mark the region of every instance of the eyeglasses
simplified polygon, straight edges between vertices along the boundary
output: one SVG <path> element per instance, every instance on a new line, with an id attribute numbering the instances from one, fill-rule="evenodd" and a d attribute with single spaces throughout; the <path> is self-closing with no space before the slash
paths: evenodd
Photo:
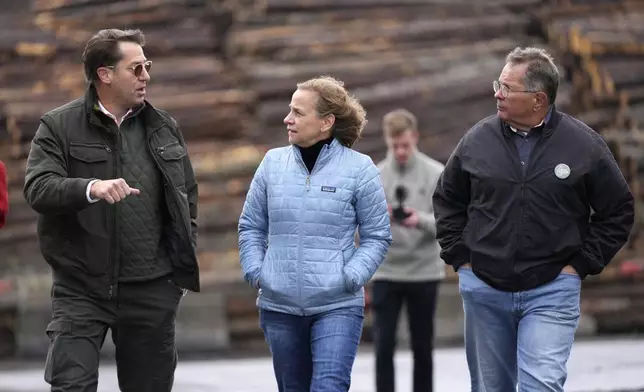
<path id="1" fill-rule="evenodd" d="M 507 86 L 503 84 L 500 84 L 499 80 L 494 80 L 496 81 L 493 81 L 493 87 L 495 95 L 500 89 L 503 98 L 507 98 L 511 92 L 520 93 L 536 93 L 541 91 L 521 90 L 512 90 Z"/>
<path id="2" fill-rule="evenodd" d="M 136 77 L 140 77 L 143 71 L 143 68 L 145 68 L 146 72 L 150 72 L 152 64 L 152 60 L 149 60 L 142 63 L 134 64 L 127 67 L 127 69 L 131 71 Z M 107 68 L 114 68 L 114 66 L 104 66 Z"/>

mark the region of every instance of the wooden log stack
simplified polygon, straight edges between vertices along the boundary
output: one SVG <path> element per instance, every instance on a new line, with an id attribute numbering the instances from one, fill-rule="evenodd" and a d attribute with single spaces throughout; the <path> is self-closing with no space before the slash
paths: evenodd
<path id="1" fill-rule="evenodd" d="M 582 312 L 594 319 L 598 333 L 629 332 L 641 331 L 644 323 L 639 315 L 644 299 L 644 294 L 638 289 L 644 276 L 644 260 L 642 256 L 644 241 L 642 234 L 644 219 L 644 195 L 642 186 L 644 171 L 644 26 L 644 2 L 624 0 L 574 0 L 570 1 L 559 1 L 538 13 L 549 47 L 553 49 L 561 59 L 570 79 L 571 89 L 571 113 L 594 128 L 608 143 L 634 195 L 636 202 L 636 217 L 635 226 L 628 243 L 600 275 L 586 280 L 584 294 L 582 298 Z"/>
<path id="2" fill-rule="evenodd" d="M 298 82 L 320 75 L 331 75 L 342 80 L 366 108 L 369 122 L 355 148 L 369 155 L 377 162 L 385 156 L 386 150 L 380 126 L 382 115 L 395 108 L 404 107 L 417 114 L 421 131 L 421 150 L 445 162 L 465 131 L 482 118 L 495 112 L 492 81 L 498 77 L 506 54 L 516 46 L 540 43 L 537 39 L 526 35 L 531 20 L 521 11 L 538 2 L 455 2 L 363 0 L 359 1 L 319 0 L 315 1 L 267 0 L 264 12 L 245 19 L 232 27 L 226 52 L 244 72 L 245 82 L 258 96 L 256 112 L 257 129 L 252 140 L 256 144 L 274 146 L 286 144 L 286 134 L 283 119 L 288 114 L 288 104 Z M 250 289 L 230 299 L 228 318 L 236 341 L 262 340 L 262 333 L 258 328 L 254 289 Z M 567 93 L 561 93 L 561 106 L 567 106 Z"/>
<path id="3" fill-rule="evenodd" d="M 179 119 L 202 184 L 201 215 L 204 241 L 200 260 L 205 274 L 212 270 L 212 276 L 228 276 L 217 265 L 230 265 L 230 273 L 239 278 L 235 224 L 253 171 L 266 148 L 287 143 L 282 120 L 288 110 L 289 99 L 298 82 L 314 76 L 328 74 L 338 77 L 361 99 L 369 114 L 369 123 L 356 147 L 379 161 L 386 151 L 379 128 L 380 117 L 396 107 L 406 107 L 418 114 L 423 134 L 423 149 L 444 162 L 466 128 L 494 110 L 491 83 L 502 67 L 505 54 L 515 46 L 537 42 L 524 33 L 530 22 L 523 12 L 542 0 L 497 0 L 481 4 L 468 2 L 363 0 L 269 0 L 265 1 L 191 0 L 142 0 L 120 1 L 62 0 L 34 0 L 4 16 L 6 29 L 18 28 L 19 34 L 7 33 L 0 43 L 0 132 L 6 135 L 0 155 L 11 166 L 13 211 L 3 236 L 10 242 L 23 232 L 25 240 L 35 244 L 35 215 L 24 203 L 21 190 L 26 155 L 42 114 L 82 94 L 86 86 L 80 58 L 84 43 L 100 27 L 141 28 L 147 35 L 146 54 L 153 62 L 149 100 Z M 35 261 L 41 265 L 36 246 L 30 246 Z"/>
<path id="4" fill-rule="evenodd" d="M 85 0 L 55 1 L 36 0 L 11 14 L 2 16 L 7 32 L 0 41 L 0 135 L 4 134 L 0 149 L 0 158 L 10 167 L 11 195 L 11 212 L 8 225 L 0 234 L 0 242 L 3 252 L 0 275 L 18 275 L 26 273 L 28 269 L 38 272 L 47 268 L 38 250 L 35 228 L 36 215 L 26 204 L 22 195 L 25 159 L 42 114 L 83 94 L 86 87 L 81 61 L 82 44 L 98 29 L 107 27 L 140 28 L 147 34 L 146 55 L 153 60 L 153 80 L 148 91 L 152 103 L 167 110 L 178 120 L 188 144 L 200 185 L 200 214 L 201 236 L 199 256 L 203 273 L 202 280 L 207 284 L 213 276 L 239 279 L 237 255 L 236 223 L 250 178 L 265 151 L 264 147 L 249 143 L 248 131 L 253 128 L 256 93 L 239 83 L 240 71 L 227 64 L 217 52 L 222 43 L 217 41 L 215 23 L 220 4 L 215 2 L 175 1 L 125 1 L 101 2 Z M 10 30 L 19 27 L 16 35 Z"/>
<path id="5" fill-rule="evenodd" d="M 466 129 L 480 119 L 494 112 L 492 81 L 497 78 L 507 53 L 516 46 L 538 43 L 525 33 L 530 23 L 529 17 L 521 12 L 540 1 L 446 2 L 411 0 L 402 3 L 379 0 L 347 1 L 320 0 L 316 1 L 268 0 L 264 14 L 233 26 L 227 51 L 245 71 L 249 85 L 258 94 L 256 143 L 280 145 L 285 142 L 285 128 L 282 121 L 288 111 L 288 104 L 297 82 L 313 77 L 327 74 L 341 79 L 366 107 L 369 121 L 361 139 L 355 147 L 378 161 L 385 156 L 385 148 L 380 129 L 380 120 L 385 113 L 397 107 L 405 107 L 417 114 L 422 132 L 421 149 L 444 162 Z"/>
<path id="6" fill-rule="evenodd" d="M 99 28 L 141 28 L 147 36 L 146 56 L 153 61 L 152 81 L 148 90 L 150 102 L 176 116 L 184 133 L 200 184 L 200 226 L 199 257 L 204 285 L 240 279 L 236 224 L 252 174 L 267 148 L 287 143 L 283 120 L 297 82 L 326 73 L 341 79 L 361 99 L 369 114 L 369 123 L 356 147 L 379 161 L 386 152 L 378 122 L 387 111 L 404 106 L 417 113 L 423 133 L 422 149 L 444 162 L 466 129 L 494 110 L 491 83 L 499 74 L 505 54 L 514 47 L 538 42 L 525 34 L 531 22 L 524 12 L 543 0 L 495 0 L 482 3 L 469 1 L 385 0 L 131 0 L 127 1 L 57 0 L 34 0 L 4 8 L 0 30 L 5 31 L 0 40 L 0 135 L 6 135 L 0 146 L 0 157 L 10 168 L 12 208 L 8 226 L 0 232 L 0 245 L 3 249 L 2 276 L 42 273 L 48 268 L 40 256 L 35 233 L 36 215 L 24 202 L 22 191 L 26 155 L 42 114 L 82 94 L 86 86 L 81 63 L 81 54 L 85 41 Z M 241 338 L 246 330 L 256 334 L 256 322 L 241 316 L 230 327 Z M 248 300 L 255 294 L 249 289 Z"/>
<path id="7" fill-rule="evenodd" d="M 615 262 L 610 265 L 611 270 L 600 276 L 604 279 L 611 279 L 619 266 L 619 260 L 626 260 L 640 256 L 643 238 L 640 234 L 643 223 L 641 209 L 644 201 L 642 187 L 644 141 L 641 136 L 644 126 L 644 2 L 638 1 L 578 0 L 561 6 L 545 9 L 539 14 L 550 46 L 561 57 L 570 77 L 572 89 L 572 112 L 602 135 L 611 148 L 637 200 L 637 215 L 635 228 L 631 239 Z"/>
<path id="8" fill-rule="evenodd" d="M 146 56 L 153 61 L 149 100 L 178 119 L 186 138 L 200 184 L 200 226 L 199 257 L 204 285 L 240 280 L 236 225 L 252 175 L 267 148 L 287 144 L 284 120 L 296 83 L 320 75 L 331 75 L 343 81 L 367 108 L 369 122 L 355 148 L 370 155 L 377 163 L 386 153 L 379 123 L 386 112 L 402 106 L 417 114 L 421 131 L 421 151 L 445 162 L 464 132 L 480 119 L 496 111 L 491 82 L 498 77 L 506 54 L 516 46 L 537 45 L 553 50 L 565 80 L 558 97 L 557 107 L 578 116 L 607 136 L 619 133 L 621 151 L 620 162 L 630 181 L 639 181 L 639 136 L 632 135 L 644 119 L 644 67 L 641 59 L 644 16 L 640 1 L 592 0 L 283 0 L 33 0 L 29 3 L 0 0 L 0 136 L 0 157 L 9 167 L 12 207 L 8 226 L 0 232 L 0 246 L 3 252 L 0 277 L 47 270 L 38 250 L 35 234 L 36 217 L 22 197 L 25 159 L 41 114 L 82 94 L 86 86 L 80 58 L 85 41 L 99 28 L 141 28 L 147 36 Z M 241 340 L 258 336 L 253 290 L 243 285 L 229 301 L 232 334 Z M 545 38 L 531 33 L 536 27 L 544 32 Z"/>

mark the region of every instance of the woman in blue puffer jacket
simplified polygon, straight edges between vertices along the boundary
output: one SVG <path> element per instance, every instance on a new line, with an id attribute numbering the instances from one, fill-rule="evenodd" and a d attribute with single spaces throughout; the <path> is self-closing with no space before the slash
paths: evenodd
<path id="1" fill-rule="evenodd" d="M 378 170 L 370 157 L 351 149 L 366 123 L 366 112 L 356 99 L 345 90 L 343 83 L 330 77 L 320 77 L 298 84 L 290 103 L 290 110 L 285 120 L 290 146 L 269 150 L 256 171 L 247 196 L 239 222 L 239 242 L 241 265 L 245 280 L 259 290 L 257 303 L 260 310 L 260 322 L 272 355 L 279 392 L 344 392 L 349 390 L 352 368 L 362 332 L 364 312 L 364 286 L 382 263 L 392 239 L 387 205 Z M 356 248 L 354 239 L 357 228 L 360 245 Z"/>

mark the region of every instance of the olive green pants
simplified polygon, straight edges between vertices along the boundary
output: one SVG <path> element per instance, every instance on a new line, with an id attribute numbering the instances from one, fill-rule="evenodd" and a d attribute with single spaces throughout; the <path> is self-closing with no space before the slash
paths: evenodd
<path id="1" fill-rule="evenodd" d="M 45 379 L 51 386 L 51 392 L 97 392 L 100 352 L 109 327 L 114 345 L 120 390 L 124 392 L 170 392 L 172 388 L 177 361 L 175 346 L 175 318 L 182 291 L 165 277 L 147 282 L 119 284 L 117 297 L 110 300 L 91 298 L 78 289 L 57 284 L 52 287 L 52 299 L 53 317 L 47 328 L 50 344 L 45 367 Z"/>

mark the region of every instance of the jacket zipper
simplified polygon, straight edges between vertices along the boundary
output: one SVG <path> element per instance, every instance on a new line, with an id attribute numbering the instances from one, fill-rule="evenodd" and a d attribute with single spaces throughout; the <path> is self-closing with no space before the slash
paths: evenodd
<path id="1" fill-rule="evenodd" d="M 329 148 L 326 143 L 322 148 L 310 173 L 306 166 L 297 147 L 292 147 L 296 150 L 295 153 L 297 159 L 300 163 L 307 175 L 305 183 L 306 189 L 305 194 L 300 213 L 298 236 L 298 260 L 297 264 L 298 278 L 298 289 L 299 303 L 301 307 L 302 314 L 306 316 L 306 312 L 302 305 L 302 264 L 301 262 L 303 254 L 303 250 L 302 229 L 304 212 L 306 211 L 306 206 L 310 189 L 311 178 L 316 169 L 324 151 Z"/>
<path id="2" fill-rule="evenodd" d="M 306 185 L 306 191 L 308 192 L 310 189 L 310 181 L 312 176 L 315 172 L 315 170 L 318 166 L 318 163 L 320 160 L 324 151 L 328 149 L 329 147 L 326 143 L 322 148 L 310 173 L 309 171 L 302 159 L 301 154 L 298 150 L 296 153 L 296 157 L 299 162 L 307 175 L 305 183 Z"/>
<path id="3" fill-rule="evenodd" d="M 87 147 L 105 149 L 109 152 L 110 151 L 111 151 L 105 144 L 99 143 L 92 143 L 74 142 L 70 142 L 70 146 L 76 146 Z"/>
<path id="4" fill-rule="evenodd" d="M 108 300 L 111 300 L 115 294 L 115 283 L 116 267 L 114 262 L 116 250 L 116 217 L 117 215 L 114 210 L 116 208 L 116 204 L 114 204 L 113 208 L 107 208 L 107 217 L 106 221 L 111 225 L 111 244 L 109 254 L 107 269 L 109 285 L 108 290 Z M 112 178 L 118 178 L 117 174 L 117 150 L 110 148 L 106 140 L 106 144 L 96 143 L 70 142 L 70 146 L 75 145 L 77 146 L 90 147 L 105 149 L 108 154 L 111 153 L 113 161 L 112 170 Z M 102 128 L 103 128 L 109 132 L 110 130 L 99 123 L 94 124 Z M 117 130 L 117 146 L 118 142 L 119 134 Z"/>
<path id="5" fill-rule="evenodd" d="M 530 169 L 534 166 L 534 162 L 536 157 L 537 147 L 540 146 L 543 140 L 543 134 L 535 144 L 530 154 L 528 165 L 525 170 L 521 169 L 522 179 L 521 183 L 520 206 L 520 212 L 518 229 L 517 248 L 515 254 L 516 256 L 520 251 L 521 247 L 521 243 L 523 228 L 523 219 L 524 217 L 523 212 L 525 201 L 525 196 L 524 196 L 526 184 L 527 184 L 526 179 L 529 173 L 530 173 Z M 516 276 L 519 272 L 516 260 L 513 264 L 513 271 Z M 518 155 L 518 151 L 515 145 L 515 151 L 517 151 L 517 157 Z M 518 158 L 519 164 L 521 161 L 519 156 Z"/>
<path id="6" fill-rule="evenodd" d="M 168 147 L 172 145 L 178 145 L 178 143 L 176 142 L 173 142 L 157 147 L 156 150 L 158 152 L 162 155 L 166 150 L 167 148 Z"/>
<path id="7" fill-rule="evenodd" d="M 116 252 L 116 226 L 117 224 L 116 219 L 117 215 L 115 210 L 117 203 L 115 203 L 110 209 L 108 206 L 108 212 L 111 222 L 112 227 L 111 234 L 111 240 L 109 264 L 108 271 L 109 269 L 109 284 L 108 299 L 111 300 L 114 295 L 114 284 L 116 272 L 115 254 Z M 112 150 L 109 146 L 105 146 L 105 148 L 108 153 L 112 153 L 113 165 L 113 178 L 118 178 L 117 162 L 118 158 L 117 154 L 117 150 Z"/>

